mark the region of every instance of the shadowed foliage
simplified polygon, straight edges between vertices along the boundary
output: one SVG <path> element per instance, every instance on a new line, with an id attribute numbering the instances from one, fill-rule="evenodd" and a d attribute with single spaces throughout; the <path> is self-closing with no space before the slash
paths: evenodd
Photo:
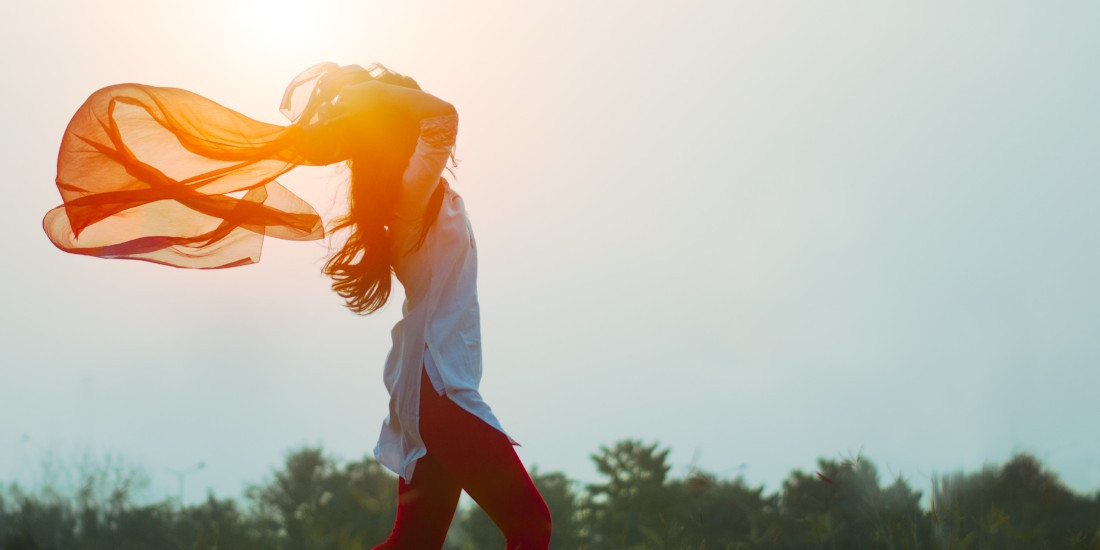
<path id="1" fill-rule="evenodd" d="M 929 508 L 921 508 L 921 494 L 899 476 L 881 485 L 875 466 L 863 456 L 820 460 L 814 473 L 793 471 L 775 495 L 746 485 L 742 478 L 727 480 L 695 468 L 684 478 L 669 478 L 668 449 L 627 438 L 590 455 L 603 481 L 582 486 L 559 472 L 544 473 L 534 466 L 529 473 L 552 513 L 554 549 L 891 549 L 1100 549 L 1100 492 L 1087 497 L 1072 492 L 1032 455 L 1018 454 L 1002 466 L 935 477 Z M 86 459 L 75 468 L 75 481 L 60 483 L 73 473 L 47 463 L 47 483 L 31 492 L 16 485 L 0 486 L 0 550 L 135 550 L 140 549 L 241 550 L 368 550 L 388 536 L 396 514 L 397 478 L 371 457 L 344 463 L 308 446 L 289 453 L 279 470 L 245 491 L 244 505 L 210 496 L 202 503 L 181 508 L 174 499 L 142 504 L 136 498 L 149 484 L 144 472 L 111 459 L 99 464 Z M 505 541 L 491 519 L 475 504 L 457 510 L 445 547 L 451 550 L 502 548 Z"/>
<path id="2" fill-rule="evenodd" d="M 933 503 L 929 515 L 937 532 L 955 548 L 1047 549 L 1100 548 L 1100 491 L 1091 500 L 1082 498 L 1068 490 L 1054 474 L 1043 469 L 1035 456 L 1017 455 L 1000 468 L 986 468 L 980 473 L 968 475 L 958 474 L 939 478 L 932 495 Z"/>

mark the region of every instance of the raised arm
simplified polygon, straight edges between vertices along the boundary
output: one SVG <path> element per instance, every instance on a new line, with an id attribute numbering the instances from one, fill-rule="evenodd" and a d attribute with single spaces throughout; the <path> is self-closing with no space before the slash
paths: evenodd
<path id="1" fill-rule="evenodd" d="M 377 80 L 345 83 L 337 82 L 338 88 L 322 95 L 328 95 L 316 107 L 317 116 L 314 122 L 305 126 L 307 141 L 313 149 L 312 154 L 322 164 L 355 157 L 358 150 L 383 151 L 393 146 L 395 136 L 417 136 L 421 120 L 456 114 L 454 106 L 438 97 L 417 89 L 387 83 Z"/>
<path id="2" fill-rule="evenodd" d="M 430 116 L 419 121 L 419 134 L 415 151 L 410 157 L 403 176 L 401 193 L 394 212 L 397 217 L 408 222 L 416 222 L 422 220 L 431 196 L 439 184 L 442 173 L 452 152 L 457 136 L 458 116 L 454 113 Z"/>
<path id="3" fill-rule="evenodd" d="M 336 118 L 349 117 L 359 124 L 384 123 L 392 123 L 397 121 L 418 123 L 422 119 L 438 116 L 456 114 L 455 106 L 429 93 L 412 88 L 390 84 L 376 80 L 344 86 L 326 115 Z"/>

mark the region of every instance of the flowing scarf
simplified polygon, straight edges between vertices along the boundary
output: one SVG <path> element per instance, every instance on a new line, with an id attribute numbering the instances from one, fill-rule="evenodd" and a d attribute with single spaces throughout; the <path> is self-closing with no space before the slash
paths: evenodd
<path id="1" fill-rule="evenodd" d="M 338 93 L 340 85 L 365 69 L 322 62 L 298 75 L 288 86 L 279 109 L 292 123 L 287 126 L 259 122 L 187 90 L 138 84 L 119 84 L 98 90 L 78 109 L 67 127 L 59 151 L 56 184 L 64 203 L 46 213 L 42 225 L 49 239 L 62 251 L 105 258 L 137 259 L 182 268 L 226 268 L 259 262 L 264 236 L 293 240 L 313 240 L 325 237 L 322 220 L 314 208 L 275 180 L 298 165 L 325 165 L 346 160 L 339 147 L 347 138 L 325 128 L 324 108 Z"/>

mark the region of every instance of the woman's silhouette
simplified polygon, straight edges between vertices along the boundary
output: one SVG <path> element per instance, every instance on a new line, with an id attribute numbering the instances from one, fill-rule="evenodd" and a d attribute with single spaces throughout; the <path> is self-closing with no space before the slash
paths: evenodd
<path id="1" fill-rule="evenodd" d="M 503 530 L 510 548 L 547 548 L 550 531 L 549 511 L 511 446 L 516 442 L 507 435 L 478 392 L 481 370 L 480 326 L 476 286 L 477 248 L 462 199 L 441 176 L 455 143 L 458 117 L 452 105 L 420 90 L 413 81 L 380 68 L 381 74 L 342 87 L 338 99 L 324 116 L 329 125 L 359 127 L 363 137 L 354 144 L 349 214 L 337 224 L 352 229 L 347 244 L 328 261 L 324 271 L 334 278 L 333 287 L 354 311 L 369 312 L 384 304 L 390 291 L 391 269 L 406 290 L 403 317 L 392 331 L 393 347 L 387 359 L 384 378 L 391 397 L 391 409 L 374 452 L 381 462 L 400 474 L 398 515 L 391 537 L 378 548 L 441 548 L 463 488 Z"/>
<path id="2" fill-rule="evenodd" d="M 380 462 L 399 476 L 397 519 L 390 537 L 376 548 L 441 548 L 464 489 L 502 530 L 509 549 L 547 549 L 551 530 L 549 511 L 513 448 L 517 442 L 506 433 L 478 392 L 482 363 L 476 279 L 477 247 L 462 198 L 442 176 L 456 140 L 458 117 L 453 105 L 421 90 L 414 80 L 377 65 L 366 68 L 325 63 L 309 69 L 294 80 L 284 96 L 283 111 L 295 123 L 287 127 L 260 123 L 185 90 L 130 84 L 109 87 L 94 93 L 69 123 L 59 156 L 57 185 L 66 203 L 49 212 L 42 224 L 53 242 L 65 251 L 101 257 L 138 259 L 180 267 L 223 268 L 258 262 L 263 235 L 294 239 L 316 239 L 325 235 L 315 210 L 273 180 L 297 165 L 347 162 L 352 172 L 348 211 L 331 229 L 347 231 L 347 239 L 322 268 L 350 310 L 367 315 L 387 303 L 393 273 L 405 290 L 402 317 L 392 331 L 393 346 L 385 363 L 383 378 L 391 399 L 374 453 Z"/>

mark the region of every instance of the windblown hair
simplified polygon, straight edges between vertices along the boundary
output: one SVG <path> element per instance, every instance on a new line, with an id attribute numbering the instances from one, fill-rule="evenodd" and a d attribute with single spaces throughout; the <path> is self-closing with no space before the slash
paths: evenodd
<path id="1" fill-rule="evenodd" d="M 376 311 L 387 303 L 391 290 L 394 255 L 391 228 L 394 212 L 401 190 L 402 176 L 416 147 L 419 131 L 419 123 L 395 128 L 389 145 L 368 150 L 354 150 L 347 162 L 351 172 L 348 213 L 332 221 L 329 231 L 333 233 L 343 229 L 351 230 L 346 241 L 323 266 L 322 272 L 333 279 L 332 287 L 345 301 L 347 307 L 357 314 L 367 315 Z M 407 252 L 415 251 L 422 245 L 429 229 L 436 219 L 442 202 L 444 187 L 439 184 L 430 199 L 423 218 L 419 236 Z M 371 78 L 390 84 L 420 89 L 416 81 L 376 64 L 357 77 L 360 81 Z"/>

